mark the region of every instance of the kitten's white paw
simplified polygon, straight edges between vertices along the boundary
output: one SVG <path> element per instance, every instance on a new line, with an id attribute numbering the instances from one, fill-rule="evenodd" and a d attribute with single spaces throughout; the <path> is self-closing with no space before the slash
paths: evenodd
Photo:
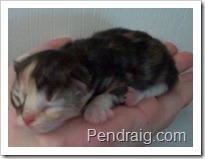
<path id="1" fill-rule="evenodd" d="M 124 97 L 125 101 L 125 105 L 132 107 L 137 105 L 137 103 L 139 103 L 141 101 L 140 92 L 139 92 L 133 88 L 128 86 L 128 91 L 125 95 Z"/>
<path id="2" fill-rule="evenodd" d="M 114 116 L 114 114 L 112 110 L 108 108 L 103 109 L 101 108 L 92 108 L 94 109 L 86 110 L 84 114 L 84 119 L 89 122 L 92 123 L 96 124 L 105 122 L 108 118 L 110 118 Z"/>

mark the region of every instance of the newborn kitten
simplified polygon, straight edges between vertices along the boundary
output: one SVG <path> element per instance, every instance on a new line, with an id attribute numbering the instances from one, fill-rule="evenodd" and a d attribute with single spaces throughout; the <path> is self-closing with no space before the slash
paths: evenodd
<path id="1" fill-rule="evenodd" d="M 58 50 L 48 50 L 37 53 L 14 63 L 14 67 L 16 74 L 16 79 L 11 91 L 11 101 L 18 115 L 28 127 L 39 133 L 45 133 L 54 130 L 61 125 L 68 119 L 80 115 L 82 112 L 85 120 L 94 123 L 100 123 L 104 122 L 109 118 L 113 116 L 113 112 L 111 109 L 114 105 L 124 104 L 128 106 L 135 106 L 142 100 L 149 97 L 161 95 L 173 87 L 178 79 L 178 73 L 174 61 L 164 45 L 158 40 L 143 32 L 124 29 L 120 28 L 116 28 L 100 32 L 87 39 L 77 40 L 71 43 L 68 43 Z"/>

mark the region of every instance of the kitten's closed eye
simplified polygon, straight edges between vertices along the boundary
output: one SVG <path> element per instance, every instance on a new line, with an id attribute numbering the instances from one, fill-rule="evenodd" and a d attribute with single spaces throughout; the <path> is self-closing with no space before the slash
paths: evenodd
<path id="1" fill-rule="evenodd" d="M 11 93 L 11 100 L 13 105 L 18 108 L 23 107 L 25 103 L 26 98 L 26 94 L 21 92 L 22 91 L 16 90 L 18 89 L 13 89 Z"/>
<path id="2" fill-rule="evenodd" d="M 23 111 L 23 110 L 25 103 L 26 99 L 26 95 L 25 94 L 21 94 L 16 92 L 15 93 L 11 92 L 11 102 L 12 104 L 15 108 L 16 112 L 18 115 L 22 113 Z"/>

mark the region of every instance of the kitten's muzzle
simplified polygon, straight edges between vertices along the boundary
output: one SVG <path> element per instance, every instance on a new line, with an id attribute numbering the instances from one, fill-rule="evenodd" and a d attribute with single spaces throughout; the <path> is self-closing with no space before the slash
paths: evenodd
<path id="1" fill-rule="evenodd" d="M 23 117 L 23 119 L 26 125 L 30 125 L 34 122 L 35 118 L 33 117 L 25 117 L 27 118 Z"/>
<path id="2" fill-rule="evenodd" d="M 26 111 L 24 111 L 22 115 L 22 117 L 26 125 L 31 125 L 35 120 L 35 115 L 30 112 Z"/>

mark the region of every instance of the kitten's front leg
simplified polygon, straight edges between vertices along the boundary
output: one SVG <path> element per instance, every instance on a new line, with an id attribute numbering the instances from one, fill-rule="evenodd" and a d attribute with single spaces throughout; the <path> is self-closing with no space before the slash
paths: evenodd
<path id="1" fill-rule="evenodd" d="M 114 101 L 118 99 L 117 98 L 115 95 L 108 93 L 103 93 L 105 94 L 101 94 L 96 97 L 88 104 L 84 114 L 84 119 L 89 122 L 97 124 L 100 123 L 104 122 L 109 118 L 113 117 L 114 114 L 112 110 L 111 109 L 114 105 Z"/>

